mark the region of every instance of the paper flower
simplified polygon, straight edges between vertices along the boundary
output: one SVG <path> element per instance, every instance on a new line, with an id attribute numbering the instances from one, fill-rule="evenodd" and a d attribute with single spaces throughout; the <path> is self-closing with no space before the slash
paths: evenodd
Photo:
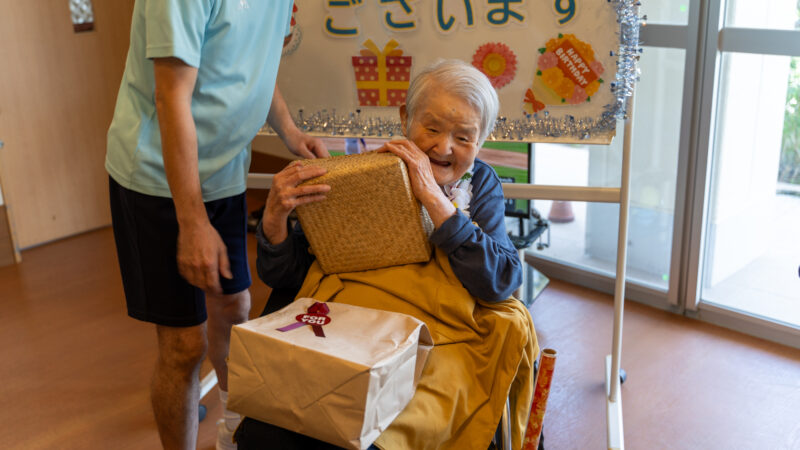
<path id="1" fill-rule="evenodd" d="M 472 196 L 472 188 L 471 181 L 474 170 L 474 164 L 468 170 L 460 179 L 452 183 L 443 186 L 443 192 L 455 207 L 459 209 L 468 217 L 470 217 L 470 213 L 469 209 Z"/>
<path id="2" fill-rule="evenodd" d="M 599 61 L 595 60 L 591 61 L 589 65 L 592 70 L 599 76 L 600 74 L 601 76 L 604 71 L 604 67 Z"/>
<path id="3" fill-rule="evenodd" d="M 551 68 L 556 67 L 558 62 L 558 58 L 556 56 L 553 52 L 547 51 L 539 56 L 538 61 L 538 69 L 542 71 Z"/>
<path id="4" fill-rule="evenodd" d="M 471 193 L 469 190 L 461 188 L 453 188 L 451 191 L 451 195 L 453 196 L 452 200 L 451 200 L 455 207 L 460 209 L 468 214 L 468 210 L 471 197 Z"/>
<path id="5" fill-rule="evenodd" d="M 495 43 L 488 43 L 480 46 L 473 56 L 472 65 L 487 76 L 494 87 L 498 89 L 509 83 L 515 77 L 517 60 L 515 55 L 509 47 L 502 43 L 497 42 Z"/>
<path id="6" fill-rule="evenodd" d="M 596 80 L 587 85 L 585 89 L 588 96 L 589 97 L 593 96 L 598 90 L 600 86 L 600 80 Z"/>
<path id="7" fill-rule="evenodd" d="M 588 96 L 586 90 L 585 90 L 579 86 L 575 85 L 573 89 L 572 96 L 567 99 L 567 103 L 574 105 L 580 104 L 587 100 Z"/>

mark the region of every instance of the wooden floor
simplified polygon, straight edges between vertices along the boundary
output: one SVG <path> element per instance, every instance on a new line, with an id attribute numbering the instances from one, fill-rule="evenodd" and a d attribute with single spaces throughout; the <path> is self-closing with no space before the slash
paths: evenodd
<path id="1" fill-rule="evenodd" d="M 0 383 L 0 449 L 158 449 L 158 436 L 149 406 L 148 383 L 155 359 L 153 327 L 126 317 L 120 278 L 110 229 L 102 229 L 24 252 L 22 264 L 0 268 Z M 800 352 L 630 302 L 626 308 L 622 364 L 629 376 L 622 389 L 625 442 L 629 449 L 800 449 Z M 611 297 L 554 280 L 531 309 L 542 345 L 559 351 L 545 423 L 546 449 L 605 449 L 605 406 L 603 394 L 603 360 L 610 347 L 612 311 Z M 215 389 L 206 399 L 210 417 L 200 424 L 200 449 L 212 449 L 219 406 Z M 268 289 L 256 279 L 252 288 L 255 312 L 261 309 Z"/>

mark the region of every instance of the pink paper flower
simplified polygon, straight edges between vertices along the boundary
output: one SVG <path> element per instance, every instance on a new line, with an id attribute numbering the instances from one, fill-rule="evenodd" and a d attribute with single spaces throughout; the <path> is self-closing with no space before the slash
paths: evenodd
<path id="1" fill-rule="evenodd" d="M 602 64 L 597 60 L 593 60 L 589 65 L 592 71 L 599 76 L 600 75 L 604 72 L 604 68 Z"/>
<path id="2" fill-rule="evenodd" d="M 578 85 L 575 85 L 572 96 L 566 102 L 573 105 L 581 104 L 587 100 L 588 96 L 585 90 Z"/>
<path id="3" fill-rule="evenodd" d="M 494 43 L 488 43 L 480 46 L 473 56 L 472 65 L 486 75 L 494 87 L 498 89 L 509 83 L 515 77 L 517 60 L 515 55 L 511 49 L 503 43 L 496 42 Z"/>
<path id="4" fill-rule="evenodd" d="M 538 61 L 538 69 L 543 71 L 544 70 L 557 66 L 558 60 L 557 56 L 552 52 L 547 51 L 539 56 Z"/>

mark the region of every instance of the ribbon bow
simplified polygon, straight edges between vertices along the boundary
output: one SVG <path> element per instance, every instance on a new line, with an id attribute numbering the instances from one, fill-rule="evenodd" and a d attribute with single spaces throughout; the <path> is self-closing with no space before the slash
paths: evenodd
<path id="1" fill-rule="evenodd" d="M 309 324 L 317 337 L 325 337 L 324 331 L 322 330 L 322 326 L 331 322 L 331 318 L 326 315 L 331 311 L 326 303 L 316 302 L 310 306 L 305 314 L 300 314 L 296 316 L 296 322 L 277 329 L 278 331 L 285 332 L 301 327 Z"/>
<path id="2" fill-rule="evenodd" d="M 524 103 L 530 104 L 532 109 L 533 113 L 535 113 L 544 109 L 546 105 L 536 99 L 534 94 L 532 90 L 530 88 L 526 91 Z"/>

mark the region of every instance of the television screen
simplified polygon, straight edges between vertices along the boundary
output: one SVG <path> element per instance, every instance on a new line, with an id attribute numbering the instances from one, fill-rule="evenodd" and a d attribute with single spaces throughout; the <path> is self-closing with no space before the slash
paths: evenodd
<path id="1" fill-rule="evenodd" d="M 530 183 L 530 160 L 529 143 L 518 143 L 496 142 L 492 141 L 485 143 L 478 156 L 482 160 L 493 167 L 503 183 Z M 506 216 L 528 217 L 530 205 L 530 200 L 514 199 L 506 199 Z"/>

